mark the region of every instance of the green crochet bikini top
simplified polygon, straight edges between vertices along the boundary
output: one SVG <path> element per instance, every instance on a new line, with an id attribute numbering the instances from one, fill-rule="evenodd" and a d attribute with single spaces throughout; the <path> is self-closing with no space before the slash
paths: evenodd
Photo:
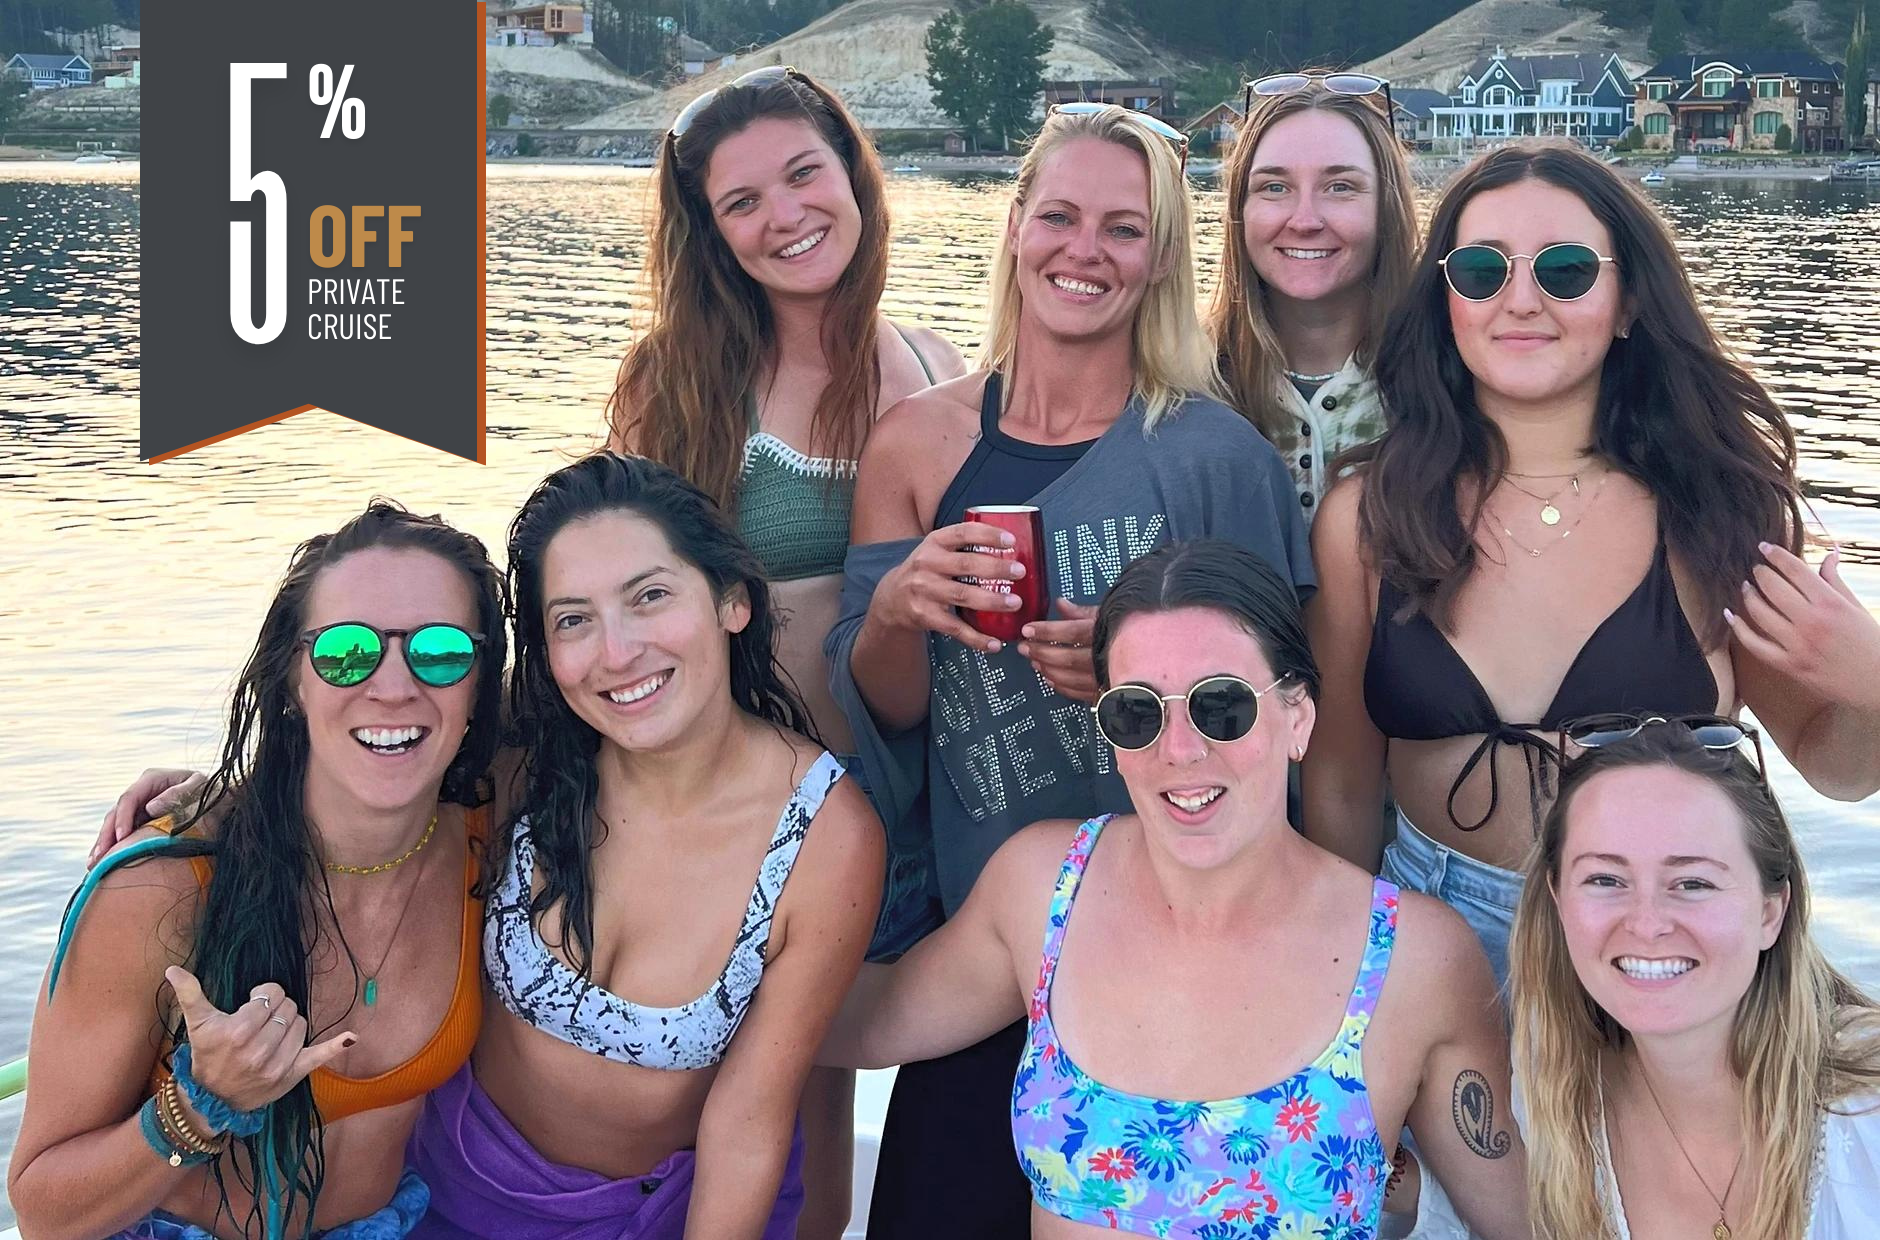
<path id="1" fill-rule="evenodd" d="M 759 430 L 755 397 L 747 392 L 744 405 L 750 432 L 744 446 L 738 504 L 740 533 L 764 565 L 770 581 L 789 581 L 841 572 L 847 549 L 857 461 L 806 455 L 770 433 Z M 913 350 L 930 385 L 934 380 L 925 358 Z M 913 343 L 897 326 L 897 330 L 913 349 Z"/>

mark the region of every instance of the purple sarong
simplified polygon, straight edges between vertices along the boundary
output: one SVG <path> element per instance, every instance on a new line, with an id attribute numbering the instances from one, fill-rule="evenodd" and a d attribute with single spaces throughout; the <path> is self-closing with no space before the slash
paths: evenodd
<path id="1" fill-rule="evenodd" d="M 589 1170 L 552 1164 L 503 1115 L 476 1080 L 468 1062 L 451 1079 L 428 1095 L 407 1151 L 407 1161 L 431 1187 L 431 1210 L 409 1235 L 418 1240 L 682 1240 L 695 1169 L 695 1152 L 683 1149 L 668 1156 L 646 1176 L 614 1180 Z M 779 1196 L 762 1240 L 792 1240 L 803 1203 L 801 1175 L 803 1144 L 800 1130 L 794 1134 Z"/>

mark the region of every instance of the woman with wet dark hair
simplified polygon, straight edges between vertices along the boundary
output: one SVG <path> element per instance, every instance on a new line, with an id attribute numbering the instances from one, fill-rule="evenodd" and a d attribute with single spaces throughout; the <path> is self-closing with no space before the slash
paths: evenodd
<path id="1" fill-rule="evenodd" d="M 1487 962 L 1461 919 L 1437 901 L 1398 890 L 1302 838 L 1286 821 L 1286 772 L 1312 742 L 1319 679 L 1290 582 L 1253 553 L 1222 541 L 1174 543 L 1132 562 L 1105 598 L 1095 619 L 1096 723 L 1136 812 L 1037 823 L 1012 836 L 986 864 L 961 909 L 893 966 L 867 965 L 821 1055 L 828 1061 L 874 1067 L 948 1055 L 1017 1020 L 1027 1031 L 1005 1115 L 1030 1191 L 1030 1235 L 1065 1240 L 1116 1230 L 1150 1236 L 1377 1235 L 1397 1135 L 1408 1123 L 1432 1167 L 1454 1185 L 1464 1218 L 1483 1236 L 1527 1238 L 1521 1147 L 1507 1120 L 1507 1041 Z"/>
<path id="2" fill-rule="evenodd" d="M 486 815 L 470 807 L 496 747 L 505 648 L 503 587 L 480 542 L 439 521 L 376 502 L 357 519 L 298 548 L 234 691 L 223 758 L 192 810 L 144 829 L 93 870 L 71 903 L 32 1029 L 30 1090 L 7 1189 L 27 1235 L 185 1240 L 314 1234 L 377 1240 L 408 1234 L 430 1197 L 402 1156 L 425 1094 L 465 1063 L 481 1022 L 479 859 Z"/>
<path id="3" fill-rule="evenodd" d="M 494 998 L 474 1062 L 432 1095 L 412 1144 L 412 1163 L 433 1185 L 432 1209 L 419 1237 L 556 1236 L 605 1222 L 609 1235 L 657 1240 L 794 1237 L 802 1198 L 797 1106 L 814 1049 L 860 963 L 874 919 L 884 849 L 879 825 L 834 758 L 809 736 L 808 716 L 773 654 L 775 619 L 761 565 L 702 490 L 648 460 L 598 453 L 554 473 L 525 502 L 511 527 L 508 554 L 516 608 L 516 660 L 509 700 L 524 758 L 520 814 L 497 838 L 483 959 Z"/>
<path id="4" fill-rule="evenodd" d="M 1608 712 L 1730 714 L 1748 705 L 1814 788 L 1856 800 L 1880 787 L 1880 628 L 1840 578 L 1838 552 L 1813 569 L 1801 559 L 1803 524 L 1792 429 L 1769 393 L 1720 343 L 1697 303 L 1669 230 L 1639 192 L 1575 143 L 1516 142 L 1480 159 L 1450 184 L 1433 213 L 1428 244 L 1376 362 L 1389 429 L 1356 455 L 1360 473 L 1333 488 L 1313 535 L 1321 588 L 1310 612 L 1314 644 L 1326 677 L 1324 738 L 1304 772 L 1306 830 L 1315 839 L 1368 868 L 1379 865 L 1381 800 L 1386 773 L 1399 811 L 1383 874 L 1452 902 L 1473 924 L 1503 977 L 1508 930 L 1523 881 L 1519 869 L 1550 799 L 1557 762 L 1551 733 L 1573 718 Z"/>

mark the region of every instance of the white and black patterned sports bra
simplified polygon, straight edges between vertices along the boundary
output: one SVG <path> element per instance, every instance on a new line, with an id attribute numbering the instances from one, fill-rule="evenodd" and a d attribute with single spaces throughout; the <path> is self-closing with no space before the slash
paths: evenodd
<path id="1" fill-rule="evenodd" d="M 484 966 L 497 996 L 511 1012 L 535 1027 L 579 1047 L 614 1060 L 660 1070 L 692 1070 L 720 1063 L 759 984 L 773 913 L 810 824 L 830 790 L 845 772 L 836 759 L 825 751 L 800 781 L 784 810 L 762 864 L 729 959 L 719 977 L 701 997 L 676 1008 L 658 1008 L 635 1004 L 583 978 L 546 948 L 529 916 L 534 870 L 533 843 L 526 818 L 517 824 L 510 864 L 487 900 L 483 942 Z"/>

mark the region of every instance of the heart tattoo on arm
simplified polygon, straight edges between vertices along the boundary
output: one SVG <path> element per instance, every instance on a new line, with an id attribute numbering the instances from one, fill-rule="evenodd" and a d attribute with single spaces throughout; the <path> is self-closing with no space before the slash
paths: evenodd
<path id="1" fill-rule="evenodd" d="M 1471 1152 L 1486 1159 L 1498 1159 L 1506 1155 L 1511 1147 L 1511 1137 L 1507 1132 L 1494 1131 L 1494 1106 L 1489 1082 L 1480 1072 L 1464 1069 L 1456 1079 L 1452 1096 L 1452 1108 L 1455 1125 L 1464 1143 Z"/>

